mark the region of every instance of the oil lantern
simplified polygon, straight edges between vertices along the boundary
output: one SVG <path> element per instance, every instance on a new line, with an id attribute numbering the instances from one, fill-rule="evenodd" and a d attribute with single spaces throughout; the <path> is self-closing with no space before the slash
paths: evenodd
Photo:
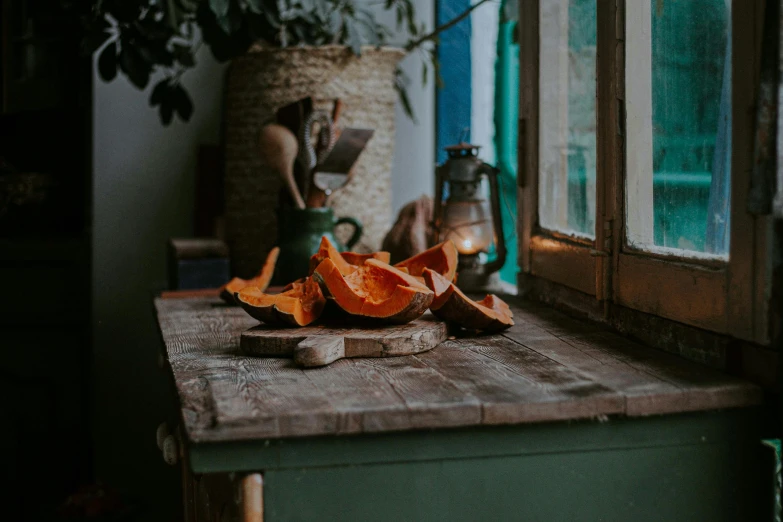
<path id="1" fill-rule="evenodd" d="M 437 241 L 451 239 L 455 244 L 459 253 L 458 276 L 457 285 L 467 291 L 482 291 L 499 286 L 499 276 L 495 273 L 501 269 L 506 259 L 506 249 L 502 227 L 498 181 L 499 170 L 477 158 L 479 146 L 463 143 L 445 147 L 449 157 L 445 163 L 437 167 L 433 219 L 433 231 Z M 489 200 L 484 197 L 485 178 L 488 182 Z M 495 256 L 491 261 L 488 254 L 493 243 Z M 443 201 L 444 192 L 448 198 Z"/>

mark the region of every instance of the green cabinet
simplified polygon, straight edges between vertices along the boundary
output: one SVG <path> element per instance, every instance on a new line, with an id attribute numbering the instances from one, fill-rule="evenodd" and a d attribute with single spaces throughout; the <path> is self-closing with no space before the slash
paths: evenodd
<path id="1" fill-rule="evenodd" d="M 770 520 L 771 494 L 763 450 L 759 441 L 758 413 L 754 408 L 705 413 L 472 429 L 426 431 L 390 434 L 223 443 L 192 446 L 190 454 L 193 470 L 212 473 L 261 471 L 263 475 L 264 521 L 489 521 L 500 520 L 548 521 L 737 521 Z"/>

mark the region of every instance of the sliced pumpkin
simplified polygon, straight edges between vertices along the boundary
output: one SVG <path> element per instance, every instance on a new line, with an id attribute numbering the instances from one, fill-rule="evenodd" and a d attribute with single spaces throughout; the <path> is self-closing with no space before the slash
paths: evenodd
<path id="1" fill-rule="evenodd" d="M 342 310 L 352 315 L 378 319 L 388 323 L 403 324 L 419 318 L 428 308 L 434 296 L 433 292 L 415 278 L 391 266 L 376 259 L 368 259 L 363 266 L 357 267 L 351 274 L 343 275 L 332 259 L 325 259 L 316 268 L 313 277 L 321 286 L 325 296 L 332 299 Z"/>
<path id="2" fill-rule="evenodd" d="M 359 266 L 363 266 L 368 259 L 376 259 L 384 263 L 389 264 L 390 260 L 390 252 L 379 251 L 378 252 L 368 253 L 365 254 L 353 252 L 345 252 L 339 253 L 345 261 L 352 265 Z"/>
<path id="3" fill-rule="evenodd" d="M 307 278 L 302 282 L 294 282 L 289 285 L 290 289 L 278 294 L 267 294 L 257 287 L 246 287 L 236 294 L 237 301 L 248 314 L 258 320 L 271 325 L 292 326 L 305 326 L 312 323 L 320 317 L 326 302 L 320 287 L 312 278 Z"/>
<path id="4" fill-rule="evenodd" d="M 422 277 L 425 269 L 429 269 L 434 271 L 446 278 L 449 282 L 454 281 L 456 275 L 458 260 L 458 253 L 455 245 L 450 239 L 434 246 L 429 249 L 401 262 L 394 265 L 397 268 L 407 268 L 410 275 L 417 277 Z"/>
<path id="5" fill-rule="evenodd" d="M 513 325 L 513 313 L 508 305 L 495 295 L 490 294 L 480 301 L 474 301 L 465 295 L 457 286 L 435 271 L 428 269 L 424 269 L 424 281 L 434 294 L 434 299 L 429 308 L 435 316 L 445 321 L 456 324 L 466 329 L 488 332 L 498 332 L 508 328 Z"/>
<path id="6" fill-rule="evenodd" d="M 318 250 L 310 259 L 310 274 L 311 276 L 319 264 L 326 259 L 331 259 L 333 263 L 337 266 L 341 274 L 347 275 L 353 272 L 356 267 L 345 260 L 337 249 L 326 236 L 322 236 L 321 242 Z"/>
<path id="7" fill-rule="evenodd" d="M 382 251 L 367 254 L 363 254 L 354 252 L 339 252 L 337 249 L 326 236 L 322 236 L 321 242 L 318 251 L 310 258 L 310 274 L 312 274 L 317 266 L 325 259 L 331 259 L 340 270 L 343 275 L 347 275 L 353 272 L 357 266 L 362 266 L 369 259 L 376 259 L 388 264 L 390 260 L 390 253 Z"/>
<path id="8" fill-rule="evenodd" d="M 258 288 L 262 291 L 266 290 L 272 278 L 280 251 L 279 247 L 274 247 L 269 253 L 261 270 L 255 277 L 247 280 L 237 277 L 233 278 L 227 284 L 220 288 L 220 297 L 225 301 L 231 304 L 235 304 L 235 294 L 246 287 L 253 286 Z"/>

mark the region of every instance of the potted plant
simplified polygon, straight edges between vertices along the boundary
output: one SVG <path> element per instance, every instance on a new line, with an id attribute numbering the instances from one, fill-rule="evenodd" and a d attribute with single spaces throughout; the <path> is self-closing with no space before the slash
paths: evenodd
<path id="1" fill-rule="evenodd" d="M 394 105 L 398 95 L 407 114 L 413 115 L 405 89 L 408 80 L 397 65 L 405 53 L 418 52 L 425 56 L 421 80 L 426 81 L 430 69 L 438 78 L 434 46 L 438 34 L 459 22 L 487 0 L 481 0 L 449 22 L 428 33 L 417 21 L 413 0 L 383 0 L 382 8 L 395 12 L 398 28 L 406 28 L 410 39 L 402 49 L 386 46 L 392 31 L 378 22 L 365 1 L 347 0 L 104 0 L 95 2 L 90 32 L 85 41 L 88 51 L 98 52 L 97 68 L 102 79 L 109 82 L 118 74 L 123 74 L 139 89 L 146 88 L 154 71 L 163 71 L 164 75 L 151 90 L 148 103 L 158 109 L 161 121 L 167 126 L 175 116 L 186 122 L 195 109 L 181 79 L 195 64 L 195 52 L 205 43 L 219 61 L 233 61 L 227 73 L 224 116 L 226 228 L 235 270 L 239 275 L 254 273 L 275 241 L 277 196 L 280 185 L 277 174 L 266 167 L 258 153 L 257 138 L 260 127 L 273 116 L 275 109 L 310 95 L 316 108 L 326 109 L 336 97 L 346 102 L 341 121 L 345 126 L 375 129 L 374 135 L 356 167 L 351 183 L 332 198 L 331 205 L 338 214 L 356 216 L 364 222 L 365 234 L 359 250 L 377 250 L 391 219 L 390 177 L 394 138 Z"/>
<path id="2" fill-rule="evenodd" d="M 387 45 L 391 30 L 376 20 L 375 12 L 368 8 L 368 4 L 351 0 L 94 0 L 91 15 L 86 17 L 87 33 L 84 42 L 86 52 L 100 51 L 97 65 L 100 76 L 104 81 L 112 81 L 119 73 L 125 75 L 133 85 L 142 90 L 146 88 L 154 71 L 163 70 L 166 76 L 156 84 L 149 98 L 150 106 L 158 108 L 162 123 L 168 126 L 175 114 L 184 121 L 188 121 L 193 111 L 192 101 L 180 81 L 185 72 L 196 65 L 195 53 L 205 43 L 218 61 L 224 62 L 242 55 L 255 46 L 279 48 L 307 46 L 345 45 L 358 57 L 365 45 L 380 47 Z M 383 0 L 383 8 L 395 12 L 398 29 L 406 28 L 410 39 L 404 47 L 405 52 L 421 52 L 429 58 L 422 71 L 422 81 L 426 84 L 429 68 L 438 66 L 433 48 L 424 46 L 429 42 L 436 42 L 438 34 L 464 19 L 475 9 L 489 0 L 481 0 L 445 24 L 425 35 L 423 25 L 417 25 L 415 8 L 412 0 Z M 396 68 L 395 85 L 406 113 L 413 116 L 405 88 L 409 80 Z"/>

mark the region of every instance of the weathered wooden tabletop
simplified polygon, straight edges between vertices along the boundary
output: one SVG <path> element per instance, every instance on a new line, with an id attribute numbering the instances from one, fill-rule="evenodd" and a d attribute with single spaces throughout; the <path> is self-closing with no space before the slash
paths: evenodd
<path id="1" fill-rule="evenodd" d="M 322 368 L 300 370 L 290 359 L 249 357 L 238 352 L 241 331 L 259 324 L 239 308 L 226 306 L 214 298 L 155 300 L 160 328 L 181 406 L 186 433 L 191 442 L 240 440 L 340 434 L 373 433 L 402 430 L 557 421 L 617 415 L 638 416 L 748 406 L 761 402 L 761 391 L 756 386 L 633 342 L 593 324 L 573 319 L 549 308 L 521 301 L 511 303 L 516 325 L 501 335 L 459 338 L 446 341 L 429 352 L 413 356 L 381 359 L 344 359 Z"/>

